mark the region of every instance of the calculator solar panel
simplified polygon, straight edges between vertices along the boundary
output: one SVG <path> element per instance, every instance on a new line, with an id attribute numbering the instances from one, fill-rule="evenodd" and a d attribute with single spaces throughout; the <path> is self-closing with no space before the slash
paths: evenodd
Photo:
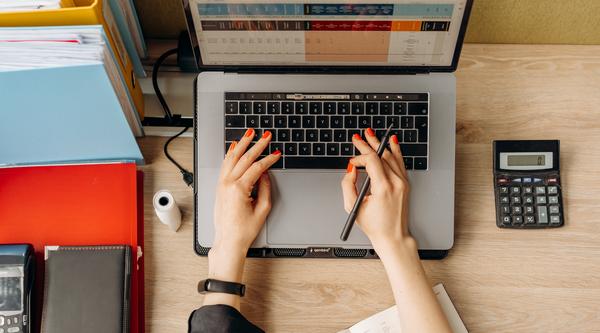
<path id="1" fill-rule="evenodd" d="M 392 134 L 397 134 L 407 170 L 428 170 L 429 118 L 429 93 L 290 93 L 274 92 L 270 93 L 226 92 L 225 97 L 225 152 L 233 140 L 240 140 L 247 128 L 255 129 L 257 139 L 267 130 L 272 133 L 272 142 L 264 155 L 279 149 L 284 155 L 273 168 L 280 169 L 336 169 L 347 168 L 348 158 L 358 153 L 353 146 L 351 137 L 355 134 L 361 135 L 363 130 L 370 127 L 381 138 L 388 126 L 392 126 Z"/>

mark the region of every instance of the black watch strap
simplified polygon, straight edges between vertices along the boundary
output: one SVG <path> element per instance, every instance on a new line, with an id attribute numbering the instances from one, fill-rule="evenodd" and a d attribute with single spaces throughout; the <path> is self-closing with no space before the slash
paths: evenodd
<path id="1" fill-rule="evenodd" d="M 198 287 L 198 292 L 203 294 L 208 292 L 223 293 L 229 294 L 238 295 L 242 297 L 245 295 L 245 285 L 240 283 L 230 282 L 213 279 L 207 279 L 199 282 Z"/>

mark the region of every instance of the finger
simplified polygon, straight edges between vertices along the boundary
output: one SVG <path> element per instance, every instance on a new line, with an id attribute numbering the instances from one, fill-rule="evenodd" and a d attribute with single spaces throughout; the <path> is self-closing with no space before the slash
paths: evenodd
<path id="1" fill-rule="evenodd" d="M 261 217 L 261 221 L 264 221 L 268 215 L 271 209 L 272 204 L 271 199 L 271 185 L 270 178 L 267 172 L 261 174 L 258 181 L 258 190 L 256 199 L 255 204 L 255 212 Z"/>
<path id="2" fill-rule="evenodd" d="M 255 135 L 255 130 L 251 128 L 246 131 L 244 135 L 235 145 L 231 145 L 228 153 L 225 159 L 221 170 L 222 176 L 225 175 L 230 174 L 233 169 L 240 158 L 246 151 L 247 148 Z"/>
<path id="3" fill-rule="evenodd" d="M 356 186 L 357 174 L 357 170 L 355 166 L 349 162 L 346 175 L 343 178 L 341 184 L 343 194 L 344 208 L 348 214 L 351 211 L 356 201 L 358 196 Z"/>
<path id="4" fill-rule="evenodd" d="M 365 167 L 366 171 L 369 176 L 371 180 L 371 193 L 384 193 L 390 190 L 390 184 L 381 161 L 375 152 L 369 152 L 371 153 L 359 155 L 350 159 L 350 162 L 356 167 Z"/>
<path id="5" fill-rule="evenodd" d="M 401 171 L 400 172 L 400 167 L 395 159 L 389 150 L 385 149 L 381 159 L 386 162 L 396 175 L 400 175 Z M 371 147 L 375 150 L 379 149 L 380 141 L 377 137 L 374 132 L 371 128 L 367 128 L 365 131 L 367 141 Z"/>
<path id="6" fill-rule="evenodd" d="M 226 154 L 226 158 L 230 156 L 233 152 L 233 149 L 234 151 L 236 144 L 237 146 L 237 141 L 232 141 L 230 146 Z"/>
<path id="7" fill-rule="evenodd" d="M 276 151 L 258 161 L 254 162 L 239 179 L 242 183 L 248 186 L 253 186 L 259 179 L 263 173 L 264 173 L 274 164 L 281 158 L 281 153 L 278 149 Z"/>
<path id="8" fill-rule="evenodd" d="M 260 139 L 247 151 L 240 157 L 232 171 L 230 175 L 233 179 L 237 179 L 241 177 L 256 160 L 262 153 L 267 147 L 271 139 L 272 135 L 270 131 L 265 131 Z"/>
<path id="9" fill-rule="evenodd" d="M 407 172 L 403 157 L 401 151 L 397 135 L 393 134 L 390 138 L 390 149 L 392 154 L 394 158 L 397 162 L 399 166 L 401 172 L 401 176 L 406 179 L 407 179 Z"/>

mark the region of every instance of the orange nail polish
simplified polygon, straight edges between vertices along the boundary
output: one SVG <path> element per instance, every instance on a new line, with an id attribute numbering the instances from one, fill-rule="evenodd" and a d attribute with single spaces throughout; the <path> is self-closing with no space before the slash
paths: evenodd
<path id="1" fill-rule="evenodd" d="M 277 149 L 277 151 L 276 149 L 273 153 L 272 151 L 272 155 L 281 155 L 281 151 Z"/>
<path id="2" fill-rule="evenodd" d="M 395 134 L 391 136 L 391 140 L 394 144 L 398 144 L 398 140 L 397 135 L 396 136 Z"/>
<path id="3" fill-rule="evenodd" d="M 374 132 L 371 128 L 367 128 L 366 131 L 367 135 L 372 136 L 376 135 L 375 134 Z"/>
<path id="4" fill-rule="evenodd" d="M 354 167 L 354 165 L 350 162 L 349 161 L 347 168 L 347 173 L 349 173 L 353 171 Z"/>
<path id="5" fill-rule="evenodd" d="M 250 128 L 245 132 L 244 136 L 247 137 L 252 137 L 254 134 L 254 130 L 251 128 Z"/>
<path id="6" fill-rule="evenodd" d="M 271 132 L 269 131 L 265 131 L 262 136 L 263 139 L 268 138 L 271 134 Z"/>
<path id="7" fill-rule="evenodd" d="M 229 151 L 232 151 L 235 147 L 237 143 L 237 141 L 233 141 L 230 146 Z"/>
<path id="8" fill-rule="evenodd" d="M 353 139 L 361 141 L 359 140 L 362 140 L 361 136 L 358 134 L 354 134 L 353 137 Z"/>

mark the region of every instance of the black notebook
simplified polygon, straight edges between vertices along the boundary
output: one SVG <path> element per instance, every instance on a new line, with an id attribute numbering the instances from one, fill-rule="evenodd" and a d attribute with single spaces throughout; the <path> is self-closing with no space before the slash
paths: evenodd
<path id="1" fill-rule="evenodd" d="M 45 288 L 41 333 L 129 333 L 129 289 L 131 265 L 131 255 L 129 246 L 117 246 L 56 247 L 46 247 Z"/>

